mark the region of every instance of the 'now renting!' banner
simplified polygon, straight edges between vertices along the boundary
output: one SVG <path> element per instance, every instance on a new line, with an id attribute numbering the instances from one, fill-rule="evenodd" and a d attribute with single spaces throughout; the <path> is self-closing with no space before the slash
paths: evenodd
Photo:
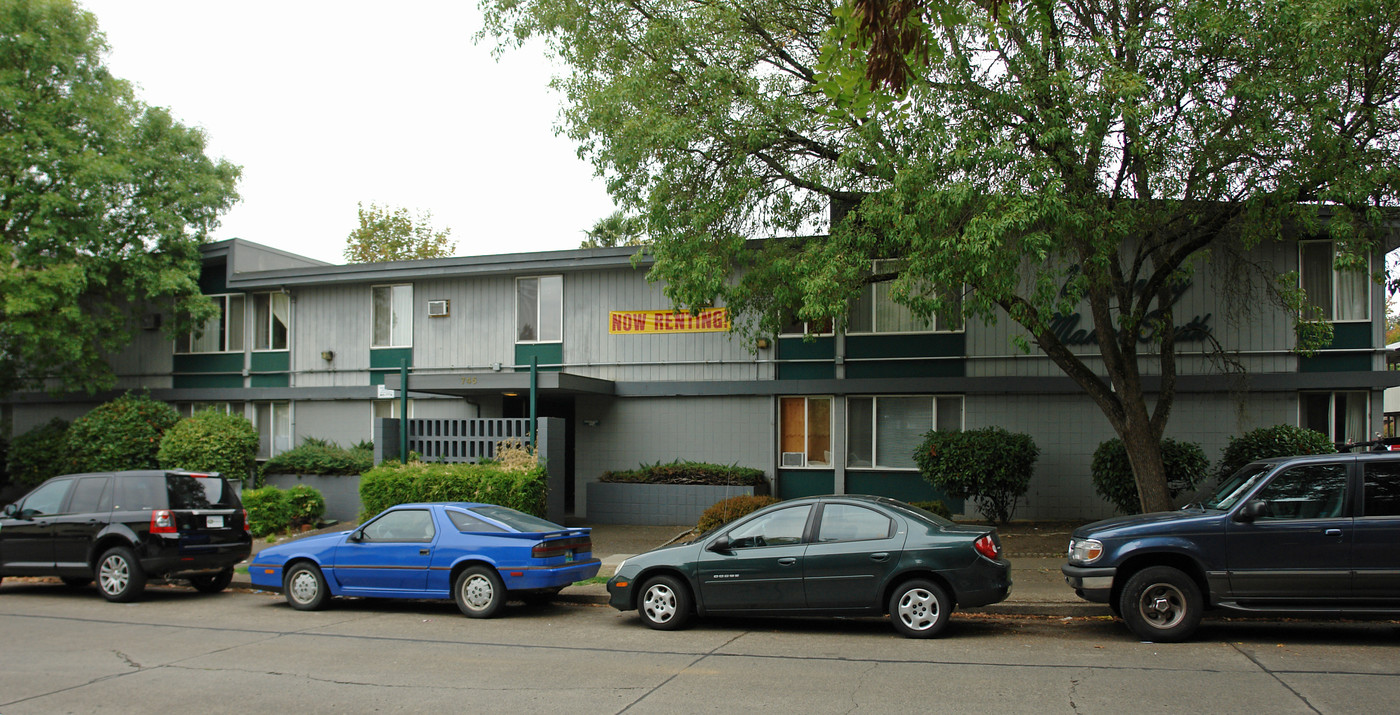
<path id="1" fill-rule="evenodd" d="M 702 309 L 696 316 L 686 312 L 677 312 L 666 310 L 632 311 L 610 311 L 609 333 L 626 335 L 635 334 L 662 334 L 712 332 L 727 332 L 731 328 L 727 307 Z"/>

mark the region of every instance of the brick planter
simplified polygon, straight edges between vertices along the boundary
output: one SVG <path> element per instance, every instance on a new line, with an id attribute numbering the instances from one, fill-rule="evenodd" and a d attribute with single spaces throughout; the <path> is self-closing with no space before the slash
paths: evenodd
<path id="1" fill-rule="evenodd" d="M 694 525 L 704 510 L 717 502 L 730 497 L 755 494 L 755 488 L 746 486 L 720 486 L 617 483 L 592 482 L 587 484 L 586 519 L 590 524 Z"/>

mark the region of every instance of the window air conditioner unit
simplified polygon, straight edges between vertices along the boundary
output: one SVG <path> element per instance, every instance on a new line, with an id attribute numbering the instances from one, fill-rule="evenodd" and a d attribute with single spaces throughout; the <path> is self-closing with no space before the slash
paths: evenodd
<path id="1" fill-rule="evenodd" d="M 805 466 L 805 454 L 801 452 L 782 452 L 780 464 L 784 467 L 801 467 Z"/>
<path id="2" fill-rule="evenodd" d="M 141 318 L 142 329 L 150 331 L 159 329 L 161 326 L 161 313 L 144 313 Z"/>
<path id="3" fill-rule="evenodd" d="M 445 299 L 441 300 L 428 300 L 428 317 L 448 317 L 450 313 L 450 300 Z"/>

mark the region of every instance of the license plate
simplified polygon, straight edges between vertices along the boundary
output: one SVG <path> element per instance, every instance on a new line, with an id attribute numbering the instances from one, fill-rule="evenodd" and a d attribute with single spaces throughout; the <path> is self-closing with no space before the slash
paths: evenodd
<path id="1" fill-rule="evenodd" d="M 224 528 L 225 524 L 223 515 L 212 515 L 207 517 L 206 524 L 207 528 Z"/>
<path id="2" fill-rule="evenodd" d="M 565 560 L 567 564 L 574 561 L 574 551 L 568 551 L 565 555 Z"/>

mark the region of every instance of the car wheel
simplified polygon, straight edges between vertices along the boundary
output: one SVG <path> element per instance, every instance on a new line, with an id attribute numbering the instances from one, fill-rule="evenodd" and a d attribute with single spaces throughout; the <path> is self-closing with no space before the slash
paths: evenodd
<path id="1" fill-rule="evenodd" d="M 889 604 L 890 621 L 898 633 L 911 638 L 931 638 L 941 633 L 948 623 L 954 603 L 942 586 L 927 580 L 911 580 L 900 585 L 891 596 Z"/>
<path id="2" fill-rule="evenodd" d="M 308 562 L 299 562 L 292 566 L 287 572 L 284 578 L 284 596 L 289 605 L 295 609 L 307 611 L 318 610 L 324 607 L 329 596 L 327 585 L 321 571 L 315 564 Z"/>
<path id="3" fill-rule="evenodd" d="M 688 625 L 693 613 L 693 605 L 689 589 L 678 579 L 672 576 L 662 575 L 648 580 L 642 588 L 638 604 L 638 613 L 645 624 L 653 629 L 666 630 L 676 630 Z"/>
<path id="4" fill-rule="evenodd" d="M 132 550 L 125 546 L 117 546 L 108 550 L 100 558 L 94 574 L 103 598 L 113 602 L 130 602 L 139 597 L 146 583 L 146 576 Z"/>
<path id="5" fill-rule="evenodd" d="M 1158 642 L 1179 642 L 1189 637 L 1200 623 L 1203 610 L 1202 596 L 1199 587 L 1191 577 L 1176 568 L 1157 566 L 1139 571 L 1128 580 L 1121 593 L 1119 605 L 1121 616 L 1129 628 L 1143 640 Z"/>
<path id="6" fill-rule="evenodd" d="M 215 574 L 194 576 L 190 580 L 192 586 L 197 590 L 204 593 L 217 593 L 226 589 L 232 581 L 234 570 L 230 567 Z"/>
<path id="7" fill-rule="evenodd" d="M 454 587 L 454 597 L 459 608 L 467 617 L 480 618 L 488 618 L 496 615 L 506 601 L 506 589 L 498 574 L 492 568 L 481 566 L 473 566 L 462 571 L 457 578 Z"/>
<path id="8" fill-rule="evenodd" d="M 84 587 L 92 583 L 93 579 L 89 577 L 62 577 L 60 579 L 65 586 L 72 589 L 76 589 Z"/>

